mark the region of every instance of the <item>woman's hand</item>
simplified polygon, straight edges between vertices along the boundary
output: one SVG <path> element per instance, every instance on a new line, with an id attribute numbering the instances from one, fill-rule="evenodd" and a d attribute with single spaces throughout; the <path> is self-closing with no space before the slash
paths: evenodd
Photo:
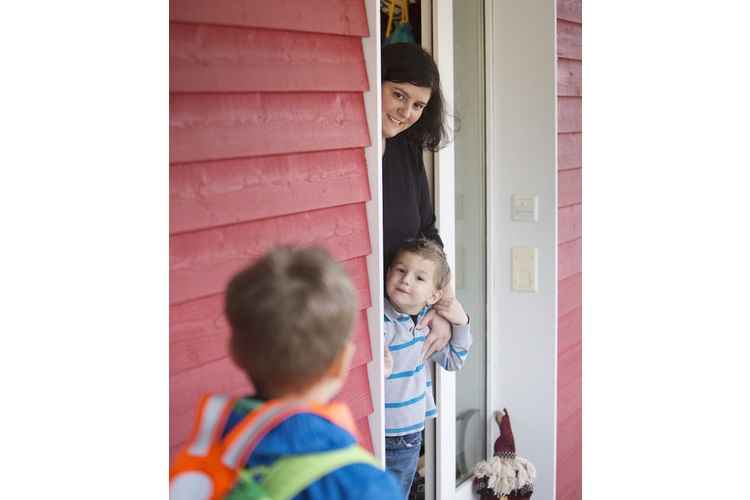
<path id="1" fill-rule="evenodd" d="M 442 299 L 433 305 L 432 308 L 439 315 L 443 317 L 453 325 L 462 326 L 469 323 L 469 318 L 461 305 L 454 296 Z"/>
<path id="2" fill-rule="evenodd" d="M 430 331 L 425 340 L 422 351 L 423 363 L 434 353 L 444 348 L 449 342 L 452 336 L 452 325 L 448 320 L 441 316 L 433 308 L 423 317 L 416 329 L 421 329 L 425 326 L 430 326 Z"/>

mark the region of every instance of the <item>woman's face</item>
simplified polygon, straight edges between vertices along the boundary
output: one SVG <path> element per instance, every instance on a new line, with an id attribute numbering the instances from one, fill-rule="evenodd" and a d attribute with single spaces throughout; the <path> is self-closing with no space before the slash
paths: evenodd
<path id="1" fill-rule="evenodd" d="M 419 119 L 431 96 L 431 89 L 427 87 L 420 87 L 407 83 L 397 83 L 383 80 L 382 87 L 382 139 L 393 137 L 407 129 Z"/>

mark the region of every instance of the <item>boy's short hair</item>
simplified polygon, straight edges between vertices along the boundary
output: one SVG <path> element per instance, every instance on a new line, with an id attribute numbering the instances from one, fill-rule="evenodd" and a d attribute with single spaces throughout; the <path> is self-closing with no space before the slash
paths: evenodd
<path id="1" fill-rule="evenodd" d="M 277 246 L 252 265 L 236 274 L 228 285 L 225 298 L 225 313 L 231 328 L 230 349 L 235 363 L 246 372 L 260 396 L 270 398 L 305 390 L 320 380 L 350 339 L 358 304 L 356 293 L 347 271 L 324 249 Z"/>
<path id="2" fill-rule="evenodd" d="M 397 258 L 401 253 L 406 252 L 414 253 L 434 263 L 436 267 L 435 274 L 433 278 L 437 290 L 442 290 L 450 283 L 451 275 L 450 267 L 443 249 L 434 241 L 424 238 L 406 239 L 394 257 L 391 266 L 396 262 Z"/>

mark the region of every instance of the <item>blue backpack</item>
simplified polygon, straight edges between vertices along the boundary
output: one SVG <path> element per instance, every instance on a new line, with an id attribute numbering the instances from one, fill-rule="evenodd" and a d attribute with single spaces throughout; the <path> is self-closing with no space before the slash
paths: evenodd
<path id="1" fill-rule="evenodd" d="M 272 400 L 247 414 L 225 437 L 221 437 L 224 427 L 238 399 L 220 395 L 209 395 L 202 399 L 193 436 L 178 456 L 170 472 L 170 500 L 290 500 L 317 480 L 342 467 L 356 463 L 370 464 L 380 468 L 380 464 L 371 453 L 356 444 L 346 448 L 332 451 L 282 457 L 269 466 L 260 466 L 248 469 L 243 468 L 248 458 L 262 438 L 281 422 L 294 415 L 301 413 L 314 413 L 330 420 L 330 415 L 313 406 L 303 406 L 279 400 Z"/>

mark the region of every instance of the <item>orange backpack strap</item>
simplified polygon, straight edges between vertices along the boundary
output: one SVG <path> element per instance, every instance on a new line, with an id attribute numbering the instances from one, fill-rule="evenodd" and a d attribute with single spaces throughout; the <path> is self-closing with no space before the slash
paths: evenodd
<path id="1" fill-rule="evenodd" d="M 222 433 L 237 399 L 221 395 L 208 395 L 201 400 L 193 434 L 189 442 L 179 455 L 170 473 L 170 498 L 223 498 L 234 486 L 249 457 L 260 442 L 272 429 L 291 416 L 302 413 L 316 414 L 342 427 L 356 437 L 356 426 L 348 407 L 341 402 L 328 405 L 306 405 L 281 399 L 272 400 L 251 411 L 222 439 Z M 190 492 L 190 496 L 182 497 L 183 492 Z M 197 496 L 193 495 L 198 491 L 202 492 Z"/>
<path id="2" fill-rule="evenodd" d="M 294 415 L 304 413 L 310 413 L 318 415 L 338 425 L 357 438 L 357 431 L 356 424 L 348 407 L 343 403 L 338 402 L 327 405 L 310 404 L 304 405 L 281 399 L 275 399 L 267 402 L 248 414 L 248 416 L 231 430 L 224 439 L 225 451 L 222 457 L 222 463 L 228 467 L 243 467 L 247 460 L 261 440 L 274 428 L 285 420 Z"/>
<path id="3" fill-rule="evenodd" d="M 232 398 L 224 395 L 207 395 L 202 398 L 199 407 L 199 411 L 196 417 L 193 436 L 191 437 L 188 450 L 191 455 L 200 456 L 205 456 L 207 455 L 212 443 L 218 442 L 224 427 L 231 412 L 236 402 L 236 398 Z"/>
<path id="4" fill-rule="evenodd" d="M 221 458 L 222 463 L 226 466 L 241 469 L 260 441 L 276 426 L 293 415 L 306 412 L 307 407 L 277 399 L 265 403 L 250 413 L 224 437 L 224 452 Z"/>
<path id="5" fill-rule="evenodd" d="M 317 414 L 336 424 L 349 432 L 355 438 L 357 442 L 360 442 L 358 430 L 354 419 L 348 406 L 342 402 L 334 402 L 327 405 L 312 404 L 309 408 L 310 412 Z"/>
<path id="6" fill-rule="evenodd" d="M 200 402 L 193 433 L 188 443 L 178 456 L 170 472 L 170 498 L 195 498 L 218 499 L 223 497 L 235 483 L 238 470 L 220 465 L 220 458 L 222 453 L 221 434 L 237 399 L 221 395 L 209 395 L 203 397 Z"/>

